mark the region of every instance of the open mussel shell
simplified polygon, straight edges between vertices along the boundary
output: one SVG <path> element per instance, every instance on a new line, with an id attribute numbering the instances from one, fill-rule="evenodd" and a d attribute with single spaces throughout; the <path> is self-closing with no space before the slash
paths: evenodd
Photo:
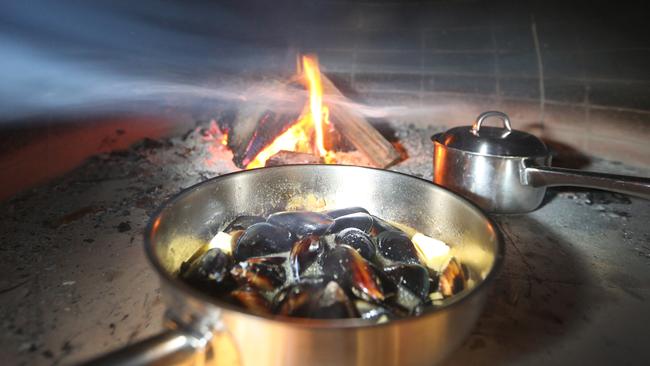
<path id="1" fill-rule="evenodd" d="M 339 217 L 357 213 L 362 213 L 369 214 L 369 213 L 365 208 L 361 207 L 346 207 L 348 208 L 344 208 L 327 211 L 324 213 L 328 216 L 335 219 Z"/>
<path id="2" fill-rule="evenodd" d="M 379 302 L 385 299 L 384 283 L 380 278 L 377 270 L 368 262 L 353 248 L 347 245 L 339 245 L 325 254 L 324 254 L 322 263 L 324 273 L 333 276 L 335 280 L 348 289 L 356 296 L 365 300 Z"/>
<path id="3" fill-rule="evenodd" d="M 347 215 L 341 216 L 335 219 L 333 225 L 329 229 L 328 233 L 337 233 L 345 229 L 351 228 L 355 228 L 360 230 L 366 233 L 370 233 L 373 225 L 373 219 L 371 215 L 364 213 L 354 213 Z"/>
<path id="4" fill-rule="evenodd" d="M 362 257 L 367 260 L 372 260 L 376 253 L 376 249 L 375 245 L 367 234 L 356 228 L 349 228 L 343 230 L 336 234 L 334 239 L 336 244 L 341 245 L 347 245 L 357 250 Z"/>
<path id="5" fill-rule="evenodd" d="M 275 312 L 280 315 L 302 317 L 308 317 L 309 309 L 309 301 L 319 289 L 323 287 L 326 279 L 322 277 L 305 277 L 298 282 L 282 289 L 274 298 Z"/>
<path id="6" fill-rule="evenodd" d="M 249 285 L 258 289 L 266 291 L 272 290 L 284 284 L 286 280 L 286 276 L 283 264 L 287 259 L 284 257 L 258 257 L 254 258 L 250 258 L 245 261 L 240 262 L 233 266 L 230 272 L 235 281 L 242 285 Z"/>
<path id="7" fill-rule="evenodd" d="M 377 243 L 377 248 L 379 252 L 383 257 L 392 261 L 411 264 L 420 264 L 420 262 L 416 248 L 407 235 L 403 231 L 390 230 L 379 233 L 376 239 Z"/>
<path id="8" fill-rule="evenodd" d="M 303 237 L 307 235 L 321 235 L 327 232 L 334 220 L 325 214 L 321 213 L 306 211 L 285 211 L 272 214 L 267 218 L 267 222 L 287 229 L 299 237 Z"/>
<path id="9" fill-rule="evenodd" d="M 249 286 L 243 286 L 234 290 L 230 293 L 231 297 L 235 300 L 235 302 L 241 305 L 251 312 L 258 315 L 268 315 L 272 314 L 272 308 L 270 303 L 255 289 Z"/>
<path id="10" fill-rule="evenodd" d="M 429 271 L 423 266 L 415 264 L 408 264 L 401 263 L 389 266 L 383 268 L 383 272 L 395 283 L 404 287 L 418 297 L 423 301 L 427 300 L 430 292 L 430 282 Z"/>
<path id="11" fill-rule="evenodd" d="M 228 233 L 235 231 L 241 230 L 245 230 L 254 224 L 265 222 L 266 220 L 265 218 L 260 216 L 243 215 L 237 217 L 226 226 L 222 231 Z"/>
<path id="12" fill-rule="evenodd" d="M 229 269 L 231 262 L 230 257 L 217 248 L 213 248 L 206 251 L 191 262 L 182 264 L 179 273 L 179 277 L 187 283 L 197 288 L 211 292 L 216 292 L 227 291 L 231 285 L 232 281 L 229 275 Z"/>
<path id="13" fill-rule="evenodd" d="M 290 231 L 283 227 L 264 222 L 254 224 L 247 228 L 237 240 L 233 254 L 236 261 L 243 261 L 251 257 L 263 256 L 287 251 L 291 250 L 294 240 L 293 236 Z"/>
<path id="14" fill-rule="evenodd" d="M 451 259 L 445 268 L 440 272 L 438 288 L 444 297 L 449 297 L 462 291 L 466 287 L 467 279 L 465 274 L 461 266 L 455 258 L 451 258 Z"/>
<path id="15" fill-rule="evenodd" d="M 349 318 L 358 316 L 355 306 L 345 292 L 337 282 L 323 279 L 313 281 L 304 281 L 286 288 L 281 291 L 276 297 L 277 313 L 281 315 L 288 316 L 326 319 Z"/>
<path id="16" fill-rule="evenodd" d="M 297 241 L 294 245 L 290 253 L 290 263 L 293 273 L 296 278 L 299 278 L 306 269 L 324 252 L 326 245 L 318 236 L 313 235 L 309 235 Z"/>

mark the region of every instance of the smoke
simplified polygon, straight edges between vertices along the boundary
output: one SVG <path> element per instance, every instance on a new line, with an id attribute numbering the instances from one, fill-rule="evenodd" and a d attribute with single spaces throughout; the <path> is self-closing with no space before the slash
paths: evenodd
<path id="1" fill-rule="evenodd" d="M 77 113 L 127 112 L 161 113 L 176 109 L 217 109 L 220 104 L 241 103 L 266 103 L 270 100 L 304 103 L 304 96 L 291 89 L 291 94 L 269 82 L 269 75 L 286 76 L 294 71 L 299 45 L 305 43 L 300 38 L 305 25 L 324 24 L 322 11 L 330 2 L 268 1 L 158 1 L 150 0 L 128 1 L 102 0 L 87 1 L 57 0 L 7 0 L 0 3 L 0 122 L 23 119 L 35 116 Z M 371 117 L 382 117 L 414 113 L 413 109 L 387 106 L 373 107 L 337 100 Z"/>
<path id="2" fill-rule="evenodd" d="M 197 103 L 234 102 L 252 99 L 250 83 L 242 82 L 242 78 L 285 73 L 295 65 L 296 50 L 292 46 L 290 21 L 281 1 L 272 6 L 263 1 L 219 2 L 195 1 L 162 2 L 150 0 L 132 1 L 50 1 L 8 0 L 0 6 L 0 119 L 9 120 L 47 113 L 58 113 L 155 109 L 166 106 L 191 107 Z"/>

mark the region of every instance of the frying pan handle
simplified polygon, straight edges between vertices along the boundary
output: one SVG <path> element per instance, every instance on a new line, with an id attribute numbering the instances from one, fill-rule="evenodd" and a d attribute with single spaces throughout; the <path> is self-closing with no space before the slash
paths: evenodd
<path id="1" fill-rule="evenodd" d="M 593 188 L 622 193 L 646 199 L 650 199 L 650 179 L 648 178 L 618 175 L 578 170 L 570 169 L 535 166 L 528 166 L 525 162 L 521 174 L 521 180 L 523 184 L 529 185 L 534 187 L 553 186 L 575 186 Z"/>
<path id="2" fill-rule="evenodd" d="M 126 366 L 149 365 L 153 364 L 160 365 L 171 365 L 180 364 L 190 359 L 195 356 L 197 351 L 204 348 L 209 341 L 209 337 L 202 337 L 180 329 L 168 330 L 144 340 L 101 356 L 100 357 L 86 362 L 82 365 L 105 366 Z"/>

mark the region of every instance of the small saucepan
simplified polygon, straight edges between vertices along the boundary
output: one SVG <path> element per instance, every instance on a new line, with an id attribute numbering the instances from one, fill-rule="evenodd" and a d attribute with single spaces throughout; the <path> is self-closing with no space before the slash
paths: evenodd
<path id="1" fill-rule="evenodd" d="M 461 126 L 433 136 L 434 150 L 434 182 L 451 190 L 471 200 L 487 211 L 494 213 L 519 213 L 533 211 L 542 203 L 547 187 L 554 186 L 577 186 L 607 190 L 650 199 L 650 179 L 551 167 L 551 155 L 545 144 L 535 136 L 525 132 L 512 129 L 509 117 L 502 112 L 490 111 L 480 115 L 472 126 Z M 490 117 L 501 119 L 503 123 L 503 128 L 481 126 Z"/>

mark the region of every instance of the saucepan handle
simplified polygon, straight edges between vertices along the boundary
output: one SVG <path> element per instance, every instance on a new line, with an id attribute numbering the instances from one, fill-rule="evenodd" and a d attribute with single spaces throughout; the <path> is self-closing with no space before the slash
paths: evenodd
<path id="1" fill-rule="evenodd" d="M 205 347 L 207 340 L 182 330 L 177 329 L 175 330 L 169 330 L 157 335 L 86 362 L 84 365 L 102 366 L 107 365 L 116 366 L 162 365 L 173 365 L 182 363 L 194 357 L 197 351 Z"/>
<path id="2" fill-rule="evenodd" d="M 622 193 L 646 199 L 650 199 L 650 178 L 609 174 L 579 170 L 529 165 L 525 161 L 522 169 L 520 178 L 522 183 L 528 185 L 535 187 L 552 186 L 575 186 L 593 188 Z"/>

